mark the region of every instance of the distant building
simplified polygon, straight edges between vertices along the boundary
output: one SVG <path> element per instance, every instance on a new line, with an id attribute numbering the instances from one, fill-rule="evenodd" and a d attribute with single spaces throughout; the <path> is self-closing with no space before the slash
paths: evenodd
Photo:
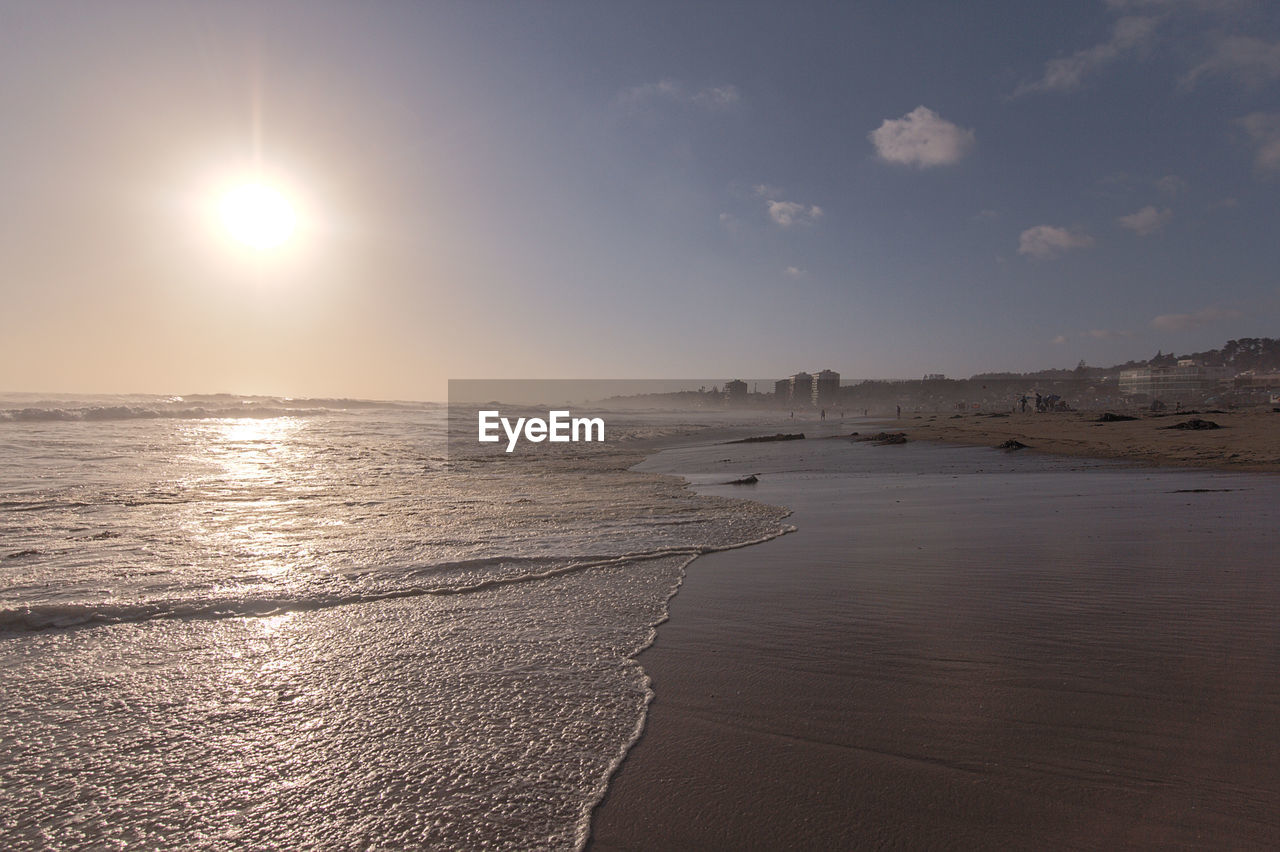
<path id="1" fill-rule="evenodd" d="M 937 373 L 930 374 L 925 374 L 923 377 L 923 381 L 942 381 L 946 379 L 945 374 Z"/>
<path id="2" fill-rule="evenodd" d="M 840 373 L 827 369 L 818 372 L 812 379 L 812 389 L 811 396 L 812 404 L 816 406 L 824 406 L 834 404 L 838 399 L 840 384 Z"/>
<path id="3" fill-rule="evenodd" d="M 748 391 L 748 384 L 744 381 L 735 379 L 725 383 L 724 390 L 725 397 L 730 405 L 745 403 L 747 399 Z"/>
<path id="4" fill-rule="evenodd" d="M 782 404 L 790 403 L 790 379 L 782 379 L 775 382 L 775 402 Z"/>
<path id="5" fill-rule="evenodd" d="M 800 372 L 789 377 L 789 391 L 788 398 L 791 405 L 809 405 L 813 403 L 814 389 L 814 377 L 806 372 Z"/>
<path id="6" fill-rule="evenodd" d="M 1165 401 L 1194 399 L 1207 393 L 1213 388 L 1218 377 L 1217 373 L 1202 366 L 1189 359 L 1184 359 L 1174 366 L 1164 367 L 1151 367 L 1119 371 L 1119 390 L 1125 394 L 1144 395 Z"/>
<path id="7" fill-rule="evenodd" d="M 1280 388 L 1280 373 L 1259 373 L 1255 371 L 1240 374 L 1235 377 L 1233 383 L 1236 388 L 1247 390 L 1271 390 Z"/>

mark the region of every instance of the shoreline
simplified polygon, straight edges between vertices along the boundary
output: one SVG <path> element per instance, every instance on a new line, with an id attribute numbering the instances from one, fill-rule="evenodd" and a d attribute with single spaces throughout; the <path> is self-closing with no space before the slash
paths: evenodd
<path id="1" fill-rule="evenodd" d="M 710 553 L 692 562 L 652 645 L 637 657 L 654 691 L 643 728 L 593 814 L 588 849 L 856 848 L 872 845 L 1022 848 L 1145 843 L 1194 845 L 1209 836 L 1263 846 L 1280 829 L 1269 815 L 1280 803 L 1280 719 L 1268 696 L 1280 693 L 1280 651 L 1265 639 L 1280 605 L 1280 578 L 1247 568 L 1265 563 L 1266 545 L 1251 539 L 1223 554 L 1224 534 L 1269 527 L 1275 513 L 1266 497 L 1207 492 L 1276 491 L 1275 479 L 1192 470 L 1137 471 L 1113 464 L 1085 468 L 1044 455 L 979 454 L 939 445 L 887 449 L 825 440 L 769 449 L 810 459 L 802 474 L 764 473 L 760 487 L 728 492 L 792 510 L 797 533 L 729 554 Z M 822 455 L 865 451 L 864 460 L 937 458 L 941 464 L 968 463 L 972 474 L 907 469 L 886 500 L 872 477 L 842 479 L 823 473 Z M 1050 530 L 1084 550 L 1022 564 L 1023 544 Z M 1166 522 L 1181 531 L 1171 539 L 1134 542 L 1131 526 Z M 958 519 L 940 527 L 928 520 L 940 512 Z M 727 493 L 703 477 L 699 493 Z M 1237 796 L 1241 782 L 1255 791 L 1247 800 Z M 1116 505 L 1128 506 L 1134 518 L 1116 516 Z"/>

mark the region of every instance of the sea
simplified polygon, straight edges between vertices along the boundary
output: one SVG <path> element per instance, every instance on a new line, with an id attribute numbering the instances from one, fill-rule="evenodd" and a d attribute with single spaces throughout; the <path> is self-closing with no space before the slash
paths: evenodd
<path id="1" fill-rule="evenodd" d="M 691 561 L 701 554 L 762 542 L 788 531 L 785 508 L 725 496 L 700 496 L 678 477 L 631 469 L 658 446 L 732 433 L 741 416 L 631 412 L 610 417 L 608 440 L 519 457 L 450 451 L 445 406 L 418 403 L 209 395 L 88 397 L 0 394 L 0 846 L 6 849 L 580 849 L 588 841 L 591 813 L 643 726 L 653 691 L 635 656 L 652 642 Z"/>

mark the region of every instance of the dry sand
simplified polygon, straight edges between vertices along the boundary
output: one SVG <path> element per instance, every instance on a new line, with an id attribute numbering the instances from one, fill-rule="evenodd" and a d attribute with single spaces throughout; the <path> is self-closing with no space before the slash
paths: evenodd
<path id="1" fill-rule="evenodd" d="M 1280 471 L 1280 414 L 1268 407 L 1227 412 L 1212 411 L 1137 415 L 1136 421 L 1100 422 L 1101 411 L 1054 413 L 908 415 L 899 420 L 885 422 L 885 427 L 905 431 L 909 438 L 993 447 L 1013 438 L 1034 450 L 1067 455 L 1129 460 L 1138 463 L 1251 471 Z M 1195 418 L 1213 422 L 1223 428 L 1208 430 L 1184 430 L 1167 428 Z"/>

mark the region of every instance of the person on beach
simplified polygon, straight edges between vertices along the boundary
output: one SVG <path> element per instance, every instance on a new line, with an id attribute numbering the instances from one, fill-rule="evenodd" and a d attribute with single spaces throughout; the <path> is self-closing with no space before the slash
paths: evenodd
<path id="1" fill-rule="evenodd" d="M 896 409 L 896 418 L 899 419 L 901 418 L 901 406 L 897 404 Z"/>

